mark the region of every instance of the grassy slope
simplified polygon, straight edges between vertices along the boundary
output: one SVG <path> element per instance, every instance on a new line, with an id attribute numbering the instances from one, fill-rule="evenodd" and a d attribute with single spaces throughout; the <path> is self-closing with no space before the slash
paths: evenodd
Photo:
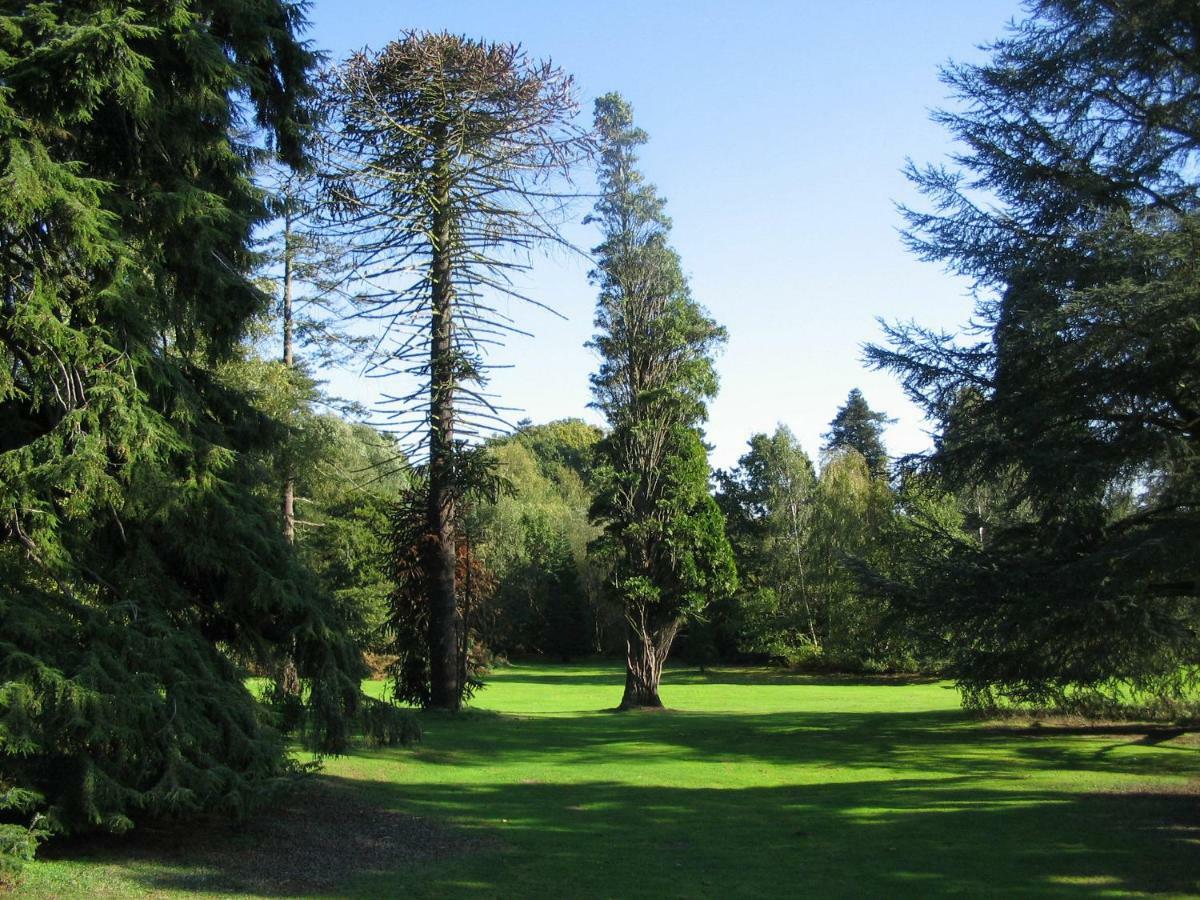
<path id="1" fill-rule="evenodd" d="M 606 713 L 619 699 L 621 676 L 611 668 L 520 666 L 498 672 L 471 712 L 455 717 L 425 715 L 425 742 L 415 751 L 366 751 L 327 764 L 326 776 L 351 786 L 379 806 L 457 824 L 493 846 L 452 860 L 357 875 L 337 895 L 450 897 L 455 896 L 689 897 L 702 896 L 1006 894 L 1061 896 L 1134 893 L 1200 894 L 1200 845 L 1195 796 L 1185 792 L 1200 760 L 1194 736 L 1017 734 L 983 728 L 959 712 L 957 695 L 945 685 L 810 678 L 728 672 L 670 672 L 662 693 L 671 713 Z M 35 864 L 27 884 L 32 894 L 134 894 L 150 889 L 196 897 L 205 882 L 153 859 L 127 865 L 86 857 Z"/>

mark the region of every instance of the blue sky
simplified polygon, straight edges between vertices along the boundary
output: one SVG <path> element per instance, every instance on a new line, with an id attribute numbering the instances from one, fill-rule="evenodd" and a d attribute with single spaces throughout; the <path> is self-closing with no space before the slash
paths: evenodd
<path id="1" fill-rule="evenodd" d="M 863 369 L 860 345 L 880 337 L 876 316 L 950 328 L 963 324 L 971 313 L 968 285 L 909 255 L 900 243 L 895 203 L 918 200 L 900 172 L 905 160 L 940 161 L 954 148 L 927 113 L 948 100 L 937 70 L 947 59 L 979 60 L 978 45 L 999 37 L 1021 9 L 1017 0 L 849 0 L 839 4 L 800 2 L 553 2 L 538 0 L 414 4 L 367 0 L 316 0 L 309 37 L 336 59 L 364 46 L 379 47 L 406 29 L 448 30 L 494 41 L 518 41 L 533 58 L 549 57 L 576 77 L 585 117 L 594 97 L 615 89 L 628 98 L 651 141 L 642 154 L 642 168 L 667 199 L 674 239 L 695 296 L 731 334 L 717 365 L 723 383 L 706 428 L 714 466 L 732 466 L 752 433 L 787 424 L 815 458 L 822 433 L 851 388 L 860 386 L 872 406 L 898 418 L 885 437 L 893 455 L 927 447 L 925 424 L 891 377 Z M 514 338 L 494 361 L 514 366 L 494 375 L 492 388 L 535 422 L 576 415 L 598 422 L 586 405 L 595 356 L 582 346 L 591 333 L 594 292 L 586 281 L 587 262 L 561 255 L 538 260 L 522 287 L 566 316 L 565 322 L 513 302 L 511 313 L 535 338 Z M 331 380 L 335 391 L 370 405 L 379 383 L 340 374 Z M 578 225 L 570 235 L 586 248 L 597 242 L 590 229 Z"/>

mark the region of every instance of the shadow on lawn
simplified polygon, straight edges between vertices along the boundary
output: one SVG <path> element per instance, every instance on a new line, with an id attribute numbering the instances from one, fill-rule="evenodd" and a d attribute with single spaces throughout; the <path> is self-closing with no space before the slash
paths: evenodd
<path id="1" fill-rule="evenodd" d="M 1152 793 L 1096 794 L 990 790 L 972 787 L 970 780 L 921 779 L 736 789 L 693 789 L 600 782 L 466 785 L 370 783 L 332 778 L 322 780 L 357 792 L 377 807 L 452 819 L 494 852 L 449 857 L 443 865 L 418 868 L 370 858 L 338 882 L 249 882 L 235 852 L 209 860 L 207 877 L 198 882 L 195 873 L 156 869 L 138 878 L 146 890 L 245 891 L 271 896 L 316 892 L 323 896 L 525 896 L 549 893 L 579 897 L 648 896 L 910 895 L 1001 892 L 1049 896 L 1092 896 L 1099 890 L 1190 893 L 1198 889 L 1195 846 L 1199 829 L 1194 797 Z"/>
<path id="2" fill-rule="evenodd" d="M 364 750 L 357 757 L 442 767 L 427 783 L 416 768 L 398 782 L 325 777 L 319 780 L 343 806 L 339 813 L 323 800 L 265 824 L 268 849 L 254 829 L 197 846 L 191 831 L 168 847 L 143 840 L 91 859 L 123 864 L 144 890 L 338 896 L 632 896 L 925 895 L 951 892 L 1075 896 L 1106 890 L 1192 893 L 1200 887 L 1198 796 L 1166 793 L 1160 785 L 1141 791 L 1077 793 L 1045 787 L 1065 770 L 1150 779 L 1160 775 L 1195 776 L 1199 759 L 1197 748 L 1165 741 L 1148 748 L 1142 731 L 1082 737 L 979 728 L 961 711 L 798 711 L 747 714 L 671 711 L 656 714 L 591 712 L 574 716 L 518 717 L 495 713 L 424 717 L 428 741 L 414 751 Z M 566 781 L 588 765 L 607 765 L 622 781 Z M 713 787 L 733 771 L 761 771 L 764 785 Z M 697 787 L 662 784 L 698 774 L 670 768 L 675 764 L 707 764 Z M 486 777 L 487 783 L 459 783 L 455 771 Z M 517 770 L 523 780 L 496 781 Z M 588 674 L 563 676 L 573 684 Z"/>
<path id="3" fill-rule="evenodd" d="M 374 796 L 383 803 L 434 815 L 447 815 L 487 834 L 497 835 L 510 849 L 437 874 L 421 887 L 432 896 L 525 894 L 541 888 L 572 896 L 784 896 L 797 894 L 882 896 L 1004 892 L 1024 895 L 1089 896 L 1100 890 L 1193 892 L 1200 886 L 1195 847 L 1200 830 L 1194 797 L 1154 793 L 1082 794 L 974 789 L 969 780 L 905 780 L 736 789 L 642 787 L 621 783 L 472 785 L 373 785 Z M 355 888 L 381 897 L 399 888 L 395 874 L 360 878 Z"/>
<path id="4" fill-rule="evenodd" d="M 481 832 L 472 834 L 437 819 L 428 819 L 382 808 L 352 781 L 318 778 L 303 780 L 295 789 L 239 824 L 218 818 L 138 828 L 128 836 L 92 835 L 53 841 L 39 854 L 39 859 L 85 861 L 96 866 L 120 866 L 145 888 L 224 895 L 239 894 L 286 896 L 337 893 L 341 885 L 364 871 L 411 871 L 414 866 L 497 848 L 497 842 Z"/>
<path id="5" fill-rule="evenodd" d="M 959 710 L 907 712 L 787 712 L 739 714 L 669 710 L 663 712 L 601 713 L 556 717 L 515 717 L 487 713 L 485 722 L 436 718 L 427 728 L 433 738 L 414 752 L 422 763 L 482 767 L 518 762 L 532 767 L 543 761 L 547 767 L 621 762 L 635 772 L 643 760 L 709 763 L 793 765 L 806 768 L 873 769 L 937 772 L 943 775 L 1019 779 L 1041 768 L 1118 774 L 1194 776 L 1200 768 L 1200 752 L 1194 744 L 1159 743 L 1153 756 L 1113 754 L 1122 745 L 1148 746 L 1145 729 L 1125 734 L 1104 733 L 1089 740 L 1037 732 L 1034 738 L 1003 729 L 981 728 Z M 365 757 L 388 757 L 391 750 L 363 751 Z"/>
<path id="6" fill-rule="evenodd" d="M 865 675 L 826 673 L 807 673 L 787 669 L 762 667 L 748 668 L 709 667 L 702 671 L 697 668 L 668 668 L 663 677 L 663 686 L 704 684 L 745 685 L 836 686 L 841 687 L 867 686 L 880 687 L 938 683 L 941 679 L 933 676 L 915 675 Z M 484 681 L 525 684 L 610 686 L 620 690 L 624 683 L 624 673 L 618 670 L 597 673 L 591 665 L 579 667 L 565 666 L 558 672 L 547 672 L 544 665 L 527 668 L 519 664 L 498 668 Z"/>

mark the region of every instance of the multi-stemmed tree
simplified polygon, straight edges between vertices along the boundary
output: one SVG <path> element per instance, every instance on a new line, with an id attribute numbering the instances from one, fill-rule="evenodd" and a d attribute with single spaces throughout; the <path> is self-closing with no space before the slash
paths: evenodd
<path id="1" fill-rule="evenodd" d="M 708 490 L 710 471 L 699 428 L 706 415 L 706 403 L 718 390 L 712 355 L 726 335 L 692 298 L 676 252 L 668 244 L 669 223 L 662 198 L 636 169 L 636 149 L 648 139 L 633 123 L 631 108 L 619 95 L 610 94 L 596 100 L 595 117 L 600 149 L 600 198 L 588 220 L 599 224 L 605 240 L 595 249 L 597 264 L 592 276 L 600 291 L 596 315 L 597 335 L 590 344 L 601 356 L 600 370 L 591 377 L 594 406 L 604 414 L 611 429 L 598 446 L 597 491 L 591 514 L 606 530 L 597 547 L 615 558 L 612 585 L 626 617 L 627 677 L 621 707 L 661 706 L 658 690 L 662 669 L 680 625 L 701 610 L 709 600 L 731 590 L 736 576 L 721 514 Z"/>
<path id="2" fill-rule="evenodd" d="M 453 709 L 460 705 L 464 685 L 458 664 L 461 629 L 456 610 L 456 467 L 463 441 L 503 420 L 486 392 L 485 350 L 516 328 L 496 301 L 505 296 L 536 303 L 513 286 L 512 275 L 528 267 L 528 252 L 539 245 L 564 243 L 558 228 L 570 196 L 562 180 L 590 149 L 589 136 L 573 124 L 577 111 L 572 79 L 548 62 L 532 62 L 514 45 L 484 43 L 449 34 L 408 33 L 376 53 L 358 52 L 324 79 L 331 125 L 324 163 L 326 195 L 338 233 L 352 244 L 357 258 L 361 317 L 383 323 L 371 373 L 416 384 L 391 396 L 393 425 L 426 457 L 426 517 L 420 568 L 429 602 L 430 706 Z"/>

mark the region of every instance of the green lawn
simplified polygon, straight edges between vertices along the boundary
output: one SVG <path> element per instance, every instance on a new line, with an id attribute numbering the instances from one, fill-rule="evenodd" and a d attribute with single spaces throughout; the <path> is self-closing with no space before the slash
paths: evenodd
<path id="1" fill-rule="evenodd" d="M 957 694 L 944 683 L 826 678 L 731 670 L 668 672 L 662 694 L 668 713 L 613 713 L 622 679 L 616 668 L 517 666 L 496 672 L 470 712 L 457 716 L 423 715 L 424 742 L 414 750 L 365 751 L 326 763 L 325 773 L 339 796 L 370 804 L 367 813 L 336 824 L 337 844 L 353 845 L 354 863 L 317 893 L 324 896 L 543 897 L 927 896 L 944 893 L 1046 895 L 1200 894 L 1200 796 L 1193 792 L 1200 756 L 1196 735 L 1165 732 L 1072 733 L 1047 727 L 1032 734 L 978 723 L 959 710 Z M 239 892 L 238 877 L 221 869 L 258 839 L 245 833 L 224 837 L 197 862 L 181 837 L 167 849 L 101 844 L 66 848 L 32 868 L 25 887 L 32 896 L 213 896 Z M 355 836 L 355 822 L 370 823 L 377 809 L 419 816 L 434 831 L 425 854 L 419 836 L 403 838 L 413 820 L 393 815 L 398 830 Z M 388 841 L 416 846 L 405 860 L 379 851 Z M 258 893 L 285 895 L 299 890 L 258 881 Z M 320 805 L 295 821 L 321 823 Z"/>

